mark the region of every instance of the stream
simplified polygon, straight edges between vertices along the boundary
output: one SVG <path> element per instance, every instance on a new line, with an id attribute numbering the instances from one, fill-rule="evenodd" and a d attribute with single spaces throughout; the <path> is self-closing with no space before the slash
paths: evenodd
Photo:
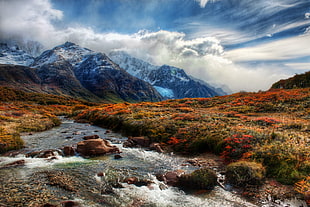
<path id="1" fill-rule="evenodd" d="M 22 137 L 26 144 L 26 148 L 10 157 L 0 157 L 0 206 L 30 206 L 39 207 L 44 206 L 48 203 L 57 206 L 65 206 L 64 201 L 73 201 L 80 206 L 87 207 L 114 206 L 119 207 L 200 207 L 204 206 L 213 207 L 250 207 L 258 206 L 244 199 L 232 192 L 227 191 L 217 185 L 214 190 L 197 195 L 187 194 L 175 187 L 169 187 L 155 178 L 156 174 L 180 169 L 190 173 L 197 168 L 184 164 L 186 158 L 181 157 L 170 154 L 166 154 L 139 148 L 126 148 L 121 145 L 127 138 L 113 132 L 107 133 L 106 129 L 82 123 L 76 123 L 71 120 L 63 119 L 61 125 L 50 130 L 38 133 L 23 135 Z M 51 158 L 33 158 L 25 156 L 26 152 L 53 149 L 59 149 L 65 146 L 74 146 L 86 136 L 96 134 L 108 140 L 122 151 L 120 159 L 115 159 L 113 154 L 87 159 L 79 156 L 63 157 L 60 152 Z M 122 179 L 135 176 L 140 179 L 151 181 L 149 185 L 136 186 L 125 183 L 119 184 Z M 21 165 L 7 167 L 9 163 L 23 160 Z M 260 205 L 266 207 L 277 206 L 283 206 L 265 202 Z M 286 206 L 301 206 L 292 202 Z"/>

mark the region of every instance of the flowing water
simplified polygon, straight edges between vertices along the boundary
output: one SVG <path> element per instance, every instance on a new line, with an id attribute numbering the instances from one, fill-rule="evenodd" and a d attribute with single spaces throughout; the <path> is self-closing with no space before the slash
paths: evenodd
<path id="1" fill-rule="evenodd" d="M 127 139 L 116 133 L 106 133 L 105 129 L 87 124 L 75 123 L 73 121 L 64 119 L 62 125 L 48 131 L 23 136 L 27 148 L 20 153 L 12 157 L 0 157 L 0 180 L 1 184 L 0 195 L 0 206 L 42 206 L 47 203 L 59 205 L 66 200 L 72 200 L 85 207 L 114 206 L 134 207 L 138 206 L 151 207 L 199 207 L 203 206 L 242 207 L 257 206 L 218 186 L 214 190 L 198 195 L 190 195 L 174 187 L 169 187 L 156 179 L 155 174 L 180 169 L 190 172 L 194 170 L 194 167 L 184 166 L 185 158 L 167 154 L 162 154 L 137 148 L 122 148 L 122 142 Z M 32 158 L 24 156 L 25 152 L 47 149 L 56 149 L 77 144 L 84 135 L 98 134 L 101 138 L 108 139 L 122 150 L 122 159 L 115 159 L 113 155 L 109 155 L 87 159 L 78 156 L 64 157 L 59 153 L 52 158 Z M 150 181 L 148 185 L 138 186 L 125 183 L 119 184 L 124 178 L 133 176 Z M 18 160 L 24 160 L 24 165 L 12 167 L 3 167 Z M 265 203 L 259 206 L 276 206 L 278 205 Z M 296 206 L 292 202 L 290 206 Z"/>

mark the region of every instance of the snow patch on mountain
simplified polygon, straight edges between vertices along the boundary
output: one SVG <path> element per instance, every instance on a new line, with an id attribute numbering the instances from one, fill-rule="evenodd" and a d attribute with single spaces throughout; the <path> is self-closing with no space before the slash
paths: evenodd
<path id="1" fill-rule="evenodd" d="M 37 68 L 42 66 L 43 65 L 65 60 L 67 61 L 73 66 L 78 63 L 82 61 L 85 55 L 96 53 L 86 48 L 83 48 L 75 44 L 70 42 L 66 42 L 65 44 L 54 47 L 52 50 L 48 50 L 42 53 L 39 57 L 35 59 L 35 62 L 30 66 Z"/>
<path id="2" fill-rule="evenodd" d="M 152 86 L 165 98 L 169 98 L 167 99 L 172 98 L 174 97 L 174 93 L 173 90 L 170 89 L 157 86 Z"/>
<path id="3" fill-rule="evenodd" d="M 30 55 L 24 51 L 18 48 L 20 47 L 16 46 L 9 46 L 5 43 L 0 43 L 0 63 L 3 64 L 9 64 L 18 65 L 27 66 L 31 65 L 34 61 L 34 58 Z"/>
<path id="4" fill-rule="evenodd" d="M 122 68 L 132 75 L 145 81 L 151 84 L 164 98 L 169 99 L 185 98 L 206 97 L 210 97 L 220 95 L 225 95 L 225 92 L 218 90 L 201 80 L 197 80 L 186 74 L 184 70 L 182 69 L 167 65 L 157 66 L 151 64 L 144 61 L 131 56 L 125 52 L 121 51 L 116 51 L 109 53 L 109 57 Z"/>

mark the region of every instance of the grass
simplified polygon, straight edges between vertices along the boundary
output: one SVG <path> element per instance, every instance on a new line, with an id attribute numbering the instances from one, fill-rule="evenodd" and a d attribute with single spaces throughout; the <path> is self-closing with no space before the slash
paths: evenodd
<path id="1" fill-rule="evenodd" d="M 57 116 L 71 114 L 72 108 L 79 105 L 87 104 L 86 102 L 82 102 L 69 98 L 52 95 L 33 93 L 29 93 L 4 87 L 0 87 L 0 154 L 12 150 L 21 149 L 24 144 L 23 140 L 20 137 L 20 133 L 27 132 L 43 131 L 59 125 L 61 123 Z"/>
<path id="2" fill-rule="evenodd" d="M 170 100 L 154 103 L 147 102 L 133 104 L 123 103 L 102 105 L 81 110 L 76 115 L 76 119 L 83 119 L 100 126 L 104 127 L 132 136 L 147 136 L 154 142 L 159 142 L 177 153 L 186 154 L 196 154 L 210 152 L 221 155 L 227 163 L 236 162 L 242 160 L 259 162 L 263 164 L 267 172 L 267 177 L 275 178 L 284 184 L 292 184 L 306 178 L 309 174 L 308 167 L 310 149 L 309 145 L 310 127 L 310 88 L 305 89 L 277 90 L 255 93 L 239 93 L 223 97 Z"/>
<path id="3" fill-rule="evenodd" d="M 19 136 L 20 132 L 39 131 L 48 129 L 59 124 L 58 115 L 72 115 L 78 120 L 86 120 L 94 124 L 120 132 L 128 136 L 146 136 L 153 142 L 158 142 L 166 148 L 181 154 L 196 154 L 211 152 L 222 156 L 227 164 L 241 161 L 245 161 L 261 163 L 266 170 L 266 177 L 274 178 L 285 184 L 291 184 L 298 183 L 298 189 L 303 189 L 309 186 L 310 162 L 310 149 L 309 145 L 310 131 L 310 89 L 274 90 L 256 93 L 239 93 L 223 97 L 170 100 L 153 103 L 154 102 L 106 104 L 92 104 L 62 97 L 22 92 L 5 88 L 0 88 L 0 152 L 21 148 L 23 143 Z"/>

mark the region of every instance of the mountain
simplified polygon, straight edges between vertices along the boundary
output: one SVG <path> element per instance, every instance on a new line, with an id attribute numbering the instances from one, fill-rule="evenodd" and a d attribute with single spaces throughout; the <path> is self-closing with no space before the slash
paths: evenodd
<path id="1" fill-rule="evenodd" d="M 66 61 L 71 65 L 74 66 L 81 61 L 82 61 L 83 57 L 84 56 L 88 54 L 95 53 L 87 48 L 83 48 L 75 44 L 70 42 L 67 42 L 63 44 L 55 47 L 53 49 L 44 51 L 41 55 L 34 59 L 36 60 L 31 64 L 31 68 L 32 67 L 38 68 L 46 64 L 49 64 L 57 62 Z"/>
<path id="2" fill-rule="evenodd" d="M 72 85 L 68 88 L 68 83 L 72 83 L 76 85 L 80 84 L 82 87 L 98 97 L 102 99 L 115 102 L 122 101 L 134 102 L 147 101 L 158 101 L 162 99 L 159 93 L 149 84 L 144 81 L 132 76 L 113 62 L 103 53 L 98 53 L 82 47 L 70 42 L 66 42 L 65 44 L 57 46 L 50 50 L 44 52 L 34 60 L 30 67 L 37 68 L 41 78 L 51 83 L 55 83 L 56 85 L 66 87 L 66 89 L 71 89 L 66 91 L 67 94 L 76 87 Z"/>
<path id="3" fill-rule="evenodd" d="M 271 88 L 273 89 L 280 88 L 286 89 L 301 88 L 306 88 L 310 87 L 310 71 L 307 72 L 303 74 L 301 74 L 295 75 L 295 76 L 288 79 L 282 80 L 279 81 L 273 84 Z"/>
<path id="4" fill-rule="evenodd" d="M 34 58 L 23 50 L 19 49 L 19 47 L 15 45 L 11 46 L 10 46 L 6 43 L 0 43 L 0 63 L 5 64 L 21 65 L 28 66 L 32 64 L 34 60 Z"/>
<path id="5" fill-rule="evenodd" d="M 30 68 L 25 66 L 13 65 L 0 64 L 0 85 L 12 88 L 19 89 L 23 89 L 24 91 L 31 92 L 43 92 L 41 89 L 40 85 L 41 81 L 40 77 L 36 74 L 36 69 Z"/>
<path id="6" fill-rule="evenodd" d="M 133 57 L 124 52 L 120 51 L 116 51 L 109 53 L 109 57 L 122 68 L 124 68 L 128 73 L 149 83 L 166 99 L 196 98 L 197 97 L 211 97 L 219 95 L 225 95 L 225 92 L 219 89 L 216 89 L 201 80 L 196 79 L 186 74 L 183 69 L 178 68 L 166 65 L 160 66 L 155 66 L 142 60 Z"/>
<path id="7" fill-rule="evenodd" d="M 102 100 L 93 94 L 82 86 L 74 77 L 74 75 L 69 70 L 70 66 L 66 65 L 56 65 L 50 66 L 48 65 L 44 66 L 40 69 L 31 68 L 26 66 L 7 64 L 0 64 L 0 86 L 3 86 L 28 92 L 33 92 L 66 96 L 84 100 L 98 102 Z M 48 69 L 48 73 L 42 71 L 45 67 L 49 67 Z"/>

